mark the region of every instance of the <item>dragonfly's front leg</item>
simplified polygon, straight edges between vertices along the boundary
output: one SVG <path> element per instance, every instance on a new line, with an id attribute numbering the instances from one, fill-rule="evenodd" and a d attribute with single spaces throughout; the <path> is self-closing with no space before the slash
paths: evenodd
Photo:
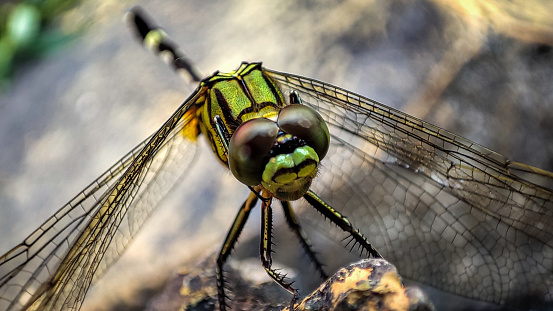
<path id="1" fill-rule="evenodd" d="M 303 196 L 305 200 L 324 216 L 343 230 L 349 233 L 351 237 L 354 242 L 351 249 L 355 248 L 355 244 L 359 244 L 362 248 L 375 258 L 380 258 L 382 257 L 378 252 L 358 230 L 354 228 L 347 218 L 334 209 L 320 198 L 313 192 L 310 190 Z"/>
<path id="2" fill-rule="evenodd" d="M 241 207 L 228 233 L 217 259 L 217 272 L 216 270 L 219 309 L 222 311 L 226 310 L 226 302 L 225 285 L 223 267 L 235 244 L 247 221 L 250 212 L 257 202 L 257 195 L 253 192 L 251 192 L 246 200 Z"/>
<path id="3" fill-rule="evenodd" d="M 319 273 L 322 279 L 327 279 L 328 277 L 323 268 L 323 264 L 320 262 L 316 256 L 316 252 L 312 250 L 312 245 L 307 236 L 302 229 L 299 222 L 292 209 L 291 205 L 289 201 L 281 201 L 286 221 L 291 230 L 295 233 L 304 249 L 311 261 L 315 266 L 316 269 Z"/>
<path id="4" fill-rule="evenodd" d="M 290 305 L 290 310 L 294 310 L 293 306 L 298 297 L 298 290 L 292 287 L 292 282 L 286 281 L 286 275 L 271 267 L 272 263 L 271 255 L 272 241 L 272 217 L 271 200 L 264 200 L 262 203 L 262 214 L 261 233 L 260 252 L 262 264 L 268 275 L 282 287 L 293 295 Z M 263 192 L 264 196 L 267 192 Z"/>

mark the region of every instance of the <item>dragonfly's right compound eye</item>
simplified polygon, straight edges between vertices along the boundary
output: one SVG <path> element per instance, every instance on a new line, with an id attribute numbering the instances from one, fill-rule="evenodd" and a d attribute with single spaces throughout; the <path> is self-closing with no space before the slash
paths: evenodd
<path id="1" fill-rule="evenodd" d="M 319 113 L 313 109 L 304 105 L 298 104 L 292 104 L 282 109 L 278 117 L 277 123 L 282 130 L 286 132 L 294 135 L 302 139 L 317 152 L 319 159 L 323 159 L 329 148 L 330 140 L 330 136 L 328 128 L 325 122 Z"/>
<path id="2" fill-rule="evenodd" d="M 229 144 L 229 166 L 232 173 L 240 182 L 250 186 L 254 186 L 261 183 L 262 174 L 266 164 L 267 155 L 273 146 L 279 133 L 279 126 L 274 122 L 265 118 L 257 118 L 248 121 L 242 124 L 237 128 L 232 137 Z"/>

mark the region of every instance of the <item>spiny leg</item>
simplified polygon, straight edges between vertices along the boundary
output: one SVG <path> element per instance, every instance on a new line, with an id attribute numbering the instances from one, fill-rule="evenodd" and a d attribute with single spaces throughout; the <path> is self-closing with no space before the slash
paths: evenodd
<path id="1" fill-rule="evenodd" d="M 302 229 L 299 222 L 292 209 L 290 202 L 286 201 L 281 201 L 282 206 L 284 211 L 285 218 L 290 229 L 295 233 L 299 240 L 302 246 L 312 262 L 315 264 L 315 267 L 320 274 L 323 279 L 327 279 L 328 275 L 326 274 L 320 261 L 317 259 L 316 254 L 312 249 L 312 245 L 304 231 Z"/>
<path id="2" fill-rule="evenodd" d="M 262 264 L 268 275 L 282 287 L 293 295 L 290 305 L 290 310 L 294 310 L 293 306 L 299 297 L 298 290 L 292 287 L 292 282 L 286 281 L 286 275 L 279 272 L 271 267 L 272 263 L 271 253 L 272 251 L 272 217 L 271 200 L 264 200 L 262 203 L 262 214 L 260 252 Z M 261 193 L 265 196 L 266 192 Z"/>
<path id="3" fill-rule="evenodd" d="M 225 303 L 226 296 L 224 286 L 225 286 L 224 281 L 223 267 L 227 259 L 234 247 L 237 240 L 247 221 L 250 212 L 257 202 L 257 197 L 254 193 L 250 193 L 248 197 L 241 207 L 228 233 L 217 259 L 217 270 L 216 272 L 219 308 L 221 311 L 226 310 L 226 301 Z"/>
<path id="4" fill-rule="evenodd" d="M 349 233 L 351 237 L 355 242 L 352 248 L 352 250 L 356 242 L 366 251 L 372 256 L 376 258 L 381 258 L 382 256 L 373 247 L 363 235 L 356 229 L 352 225 L 347 218 L 334 209 L 320 198 L 313 192 L 310 190 L 303 196 L 305 200 L 324 216 L 343 230 Z"/>

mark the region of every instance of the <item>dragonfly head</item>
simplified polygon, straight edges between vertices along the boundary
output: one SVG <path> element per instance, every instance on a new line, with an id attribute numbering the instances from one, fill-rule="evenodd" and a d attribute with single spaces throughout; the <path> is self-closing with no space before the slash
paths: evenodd
<path id="1" fill-rule="evenodd" d="M 234 176 L 243 183 L 250 186 L 255 186 L 260 184 L 277 198 L 281 200 L 289 201 L 298 199 L 306 193 L 317 173 L 319 164 L 328 151 L 330 135 L 326 124 L 320 115 L 314 110 L 304 105 L 295 104 L 287 106 L 280 111 L 276 121 L 265 118 L 256 118 L 245 122 L 238 127 L 234 133 L 229 144 L 229 167 Z"/>

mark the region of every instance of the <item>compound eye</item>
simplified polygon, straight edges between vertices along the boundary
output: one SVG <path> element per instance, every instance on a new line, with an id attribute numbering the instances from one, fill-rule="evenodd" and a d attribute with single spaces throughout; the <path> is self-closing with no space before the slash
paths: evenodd
<path id="1" fill-rule="evenodd" d="M 228 159 L 231 172 L 240 182 L 250 186 L 261 184 L 262 174 L 267 161 L 267 156 L 273 145 L 279 133 L 279 129 L 276 123 L 266 118 L 256 118 L 243 123 L 235 131 L 229 143 L 229 155 Z"/>
<path id="2" fill-rule="evenodd" d="M 328 128 L 325 122 L 320 115 L 320 114 L 311 108 L 300 104 L 293 104 L 288 106 L 287 106 L 280 111 L 277 122 L 280 129 L 287 133 L 294 135 L 306 141 L 307 145 L 313 148 L 321 160 L 325 156 L 329 148 L 330 136 Z"/>

